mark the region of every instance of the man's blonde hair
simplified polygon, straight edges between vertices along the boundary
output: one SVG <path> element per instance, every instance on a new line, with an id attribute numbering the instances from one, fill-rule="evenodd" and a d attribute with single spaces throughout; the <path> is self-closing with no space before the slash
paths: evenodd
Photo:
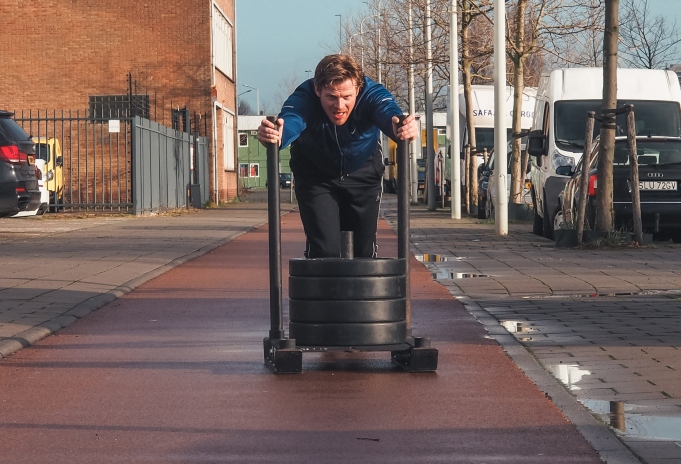
<path id="1" fill-rule="evenodd" d="M 349 79 L 353 81 L 358 88 L 358 93 L 364 85 L 364 75 L 362 70 L 358 63 L 350 55 L 335 54 L 324 57 L 318 64 L 315 70 L 314 81 L 315 88 L 320 91 L 327 86 L 340 83 Z"/>

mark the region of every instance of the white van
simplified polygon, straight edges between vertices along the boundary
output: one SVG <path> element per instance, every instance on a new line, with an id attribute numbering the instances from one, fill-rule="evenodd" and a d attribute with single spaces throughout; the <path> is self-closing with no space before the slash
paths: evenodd
<path id="1" fill-rule="evenodd" d="M 483 160 L 482 152 L 485 148 L 489 154 L 494 146 L 494 85 L 472 85 L 471 93 L 473 108 L 473 120 L 475 128 L 476 148 L 480 153 L 474 159 L 476 169 Z M 526 87 L 523 92 L 521 120 L 521 130 L 531 129 L 534 117 L 536 88 Z M 460 149 L 462 153 L 469 142 L 464 91 L 463 85 L 459 85 L 459 121 Z M 511 139 L 513 109 L 513 98 L 514 90 L 512 86 L 506 86 L 506 118 L 507 140 Z M 451 184 L 450 155 L 448 155 L 445 177 L 448 189 Z M 448 134 L 452 133 L 450 126 L 449 109 L 448 104 L 447 115 Z M 461 160 L 465 159 L 461 154 Z M 479 205 L 480 209 L 485 205 Z"/>
<path id="2" fill-rule="evenodd" d="M 603 68 L 567 68 L 551 71 L 540 78 L 532 127 L 527 143 L 531 161 L 532 202 L 534 206 L 533 233 L 552 239 L 554 218 L 559 208 L 558 197 L 569 177 L 555 174 L 558 166 L 575 166 L 582 157 L 587 113 L 593 110 L 599 117 L 603 92 Z M 626 104 L 633 104 L 636 118 L 636 135 L 650 135 L 681 136 L 681 88 L 676 74 L 671 71 L 643 69 L 617 69 L 617 88 L 618 108 Z M 626 115 L 617 115 L 617 135 L 626 135 Z M 594 136 L 600 132 L 600 123 L 595 121 Z"/>

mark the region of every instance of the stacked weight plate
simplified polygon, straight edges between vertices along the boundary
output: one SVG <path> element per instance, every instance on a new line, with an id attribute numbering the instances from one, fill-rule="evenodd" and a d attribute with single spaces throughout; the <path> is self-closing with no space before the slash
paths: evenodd
<path id="1" fill-rule="evenodd" d="M 293 259 L 289 261 L 289 331 L 297 346 L 345 347 L 389 345 L 404 343 L 407 337 L 405 260 L 389 258 L 376 259 L 364 258 L 322 258 L 318 259 Z"/>

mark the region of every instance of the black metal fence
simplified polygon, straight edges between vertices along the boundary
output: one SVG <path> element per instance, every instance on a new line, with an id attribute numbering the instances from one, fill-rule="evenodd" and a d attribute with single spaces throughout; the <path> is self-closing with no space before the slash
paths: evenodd
<path id="1" fill-rule="evenodd" d="M 193 205 L 205 203 L 208 199 L 208 143 L 206 138 L 172 129 L 139 117 L 90 117 L 87 112 L 28 111 L 15 114 L 15 120 L 45 149 L 41 156 L 49 156 L 52 161 L 48 165 L 53 179 L 46 183 L 50 193 L 50 211 L 86 212 L 90 211 L 127 212 L 146 214 L 168 209 L 189 206 L 189 191 L 201 197 L 201 202 L 193 201 Z"/>

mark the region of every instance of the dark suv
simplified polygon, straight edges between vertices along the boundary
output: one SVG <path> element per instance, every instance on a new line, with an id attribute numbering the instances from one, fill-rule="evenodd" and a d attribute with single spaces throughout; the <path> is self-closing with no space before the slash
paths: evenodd
<path id="1" fill-rule="evenodd" d="M 0 217 L 10 216 L 22 211 L 31 211 L 37 209 L 40 205 L 40 194 L 35 164 L 35 145 L 32 139 L 26 133 L 12 118 L 12 113 L 0 110 Z"/>

